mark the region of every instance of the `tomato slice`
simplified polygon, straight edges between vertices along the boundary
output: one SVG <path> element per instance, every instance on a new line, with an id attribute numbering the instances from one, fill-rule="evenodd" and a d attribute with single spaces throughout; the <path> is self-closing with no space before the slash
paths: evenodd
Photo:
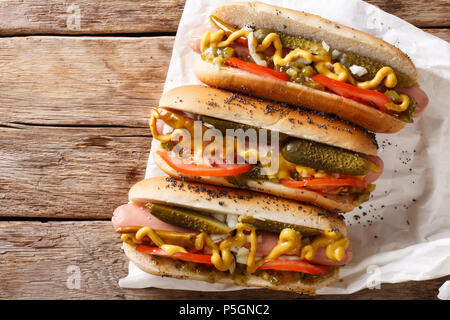
<path id="1" fill-rule="evenodd" d="M 220 177 L 238 175 L 247 172 L 251 170 L 252 166 L 251 164 L 215 164 L 212 166 L 201 165 L 193 163 L 187 163 L 183 161 L 174 155 L 169 153 L 159 150 L 155 152 L 170 166 L 170 167 L 178 172 L 188 175 L 205 176 L 222 176 Z"/>
<path id="2" fill-rule="evenodd" d="M 258 65 L 254 63 L 247 62 L 234 57 L 225 60 L 225 65 L 242 70 L 257 75 L 284 81 L 291 81 L 288 75 L 284 73 L 276 71 L 270 68 L 263 66 Z"/>
<path id="3" fill-rule="evenodd" d="M 243 37 L 241 37 L 235 40 L 235 41 L 240 44 L 246 47 L 248 47 L 248 42 L 247 38 Z"/>
<path id="4" fill-rule="evenodd" d="M 329 266 L 321 266 L 315 265 L 303 260 L 291 260 L 275 259 L 264 264 L 257 269 L 264 270 L 268 270 L 291 271 L 319 275 L 324 274 L 329 272 Z M 146 254 L 176 259 L 188 262 L 200 263 L 202 264 L 213 265 L 211 261 L 211 255 L 192 253 L 186 253 L 180 252 L 170 255 L 163 250 L 157 247 L 152 247 L 144 245 L 138 245 L 135 249 L 139 252 Z"/>
<path id="5" fill-rule="evenodd" d="M 304 260 L 294 260 L 280 259 L 276 259 L 265 263 L 257 269 L 263 270 L 272 269 L 270 270 L 291 271 L 305 273 L 314 275 L 318 275 L 325 274 L 329 272 L 329 267 L 323 266 L 314 265 Z"/>
<path id="6" fill-rule="evenodd" d="M 163 250 L 157 247 L 151 247 L 143 245 L 138 245 L 136 248 L 137 251 L 146 254 L 154 255 L 163 257 L 167 257 L 184 261 L 212 265 L 211 260 L 211 255 L 200 254 L 192 253 L 186 253 L 180 252 L 170 255 Z"/>
<path id="7" fill-rule="evenodd" d="M 292 179 L 283 179 L 279 182 L 286 187 L 297 188 L 312 186 L 323 187 L 334 186 L 338 187 L 339 186 L 352 186 L 357 187 L 363 189 L 367 189 L 367 183 L 363 180 L 351 178 L 329 179 L 317 179 L 303 180 L 299 181 Z"/>
<path id="8" fill-rule="evenodd" d="M 388 110 L 385 105 L 393 102 L 384 94 L 375 90 L 362 89 L 347 83 L 341 82 L 327 77 L 323 75 L 315 75 L 310 77 L 315 81 L 321 84 L 330 90 L 339 95 L 359 102 L 368 102 L 373 104 L 381 111 L 392 114 L 392 111 Z"/>

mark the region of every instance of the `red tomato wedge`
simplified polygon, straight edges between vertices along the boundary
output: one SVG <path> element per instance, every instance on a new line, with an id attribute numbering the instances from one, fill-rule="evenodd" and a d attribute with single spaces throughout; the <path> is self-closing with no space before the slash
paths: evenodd
<path id="1" fill-rule="evenodd" d="M 375 90 L 362 89 L 347 83 L 341 82 L 327 77 L 323 75 L 315 75 L 310 77 L 315 81 L 321 84 L 330 90 L 339 95 L 359 102 L 368 102 L 373 104 L 381 111 L 388 113 L 393 113 L 390 111 L 384 106 L 387 104 L 392 102 L 386 95 L 382 93 Z"/>
<path id="2" fill-rule="evenodd" d="M 291 81 L 288 75 L 284 73 L 276 71 L 270 68 L 258 65 L 254 63 L 247 62 L 234 57 L 225 60 L 225 65 L 242 70 L 257 75 L 284 81 Z"/>
<path id="3" fill-rule="evenodd" d="M 244 46 L 248 47 L 248 42 L 247 38 L 243 37 L 241 37 L 235 40 L 236 42 L 237 43 L 238 43 Z"/>
<path id="4" fill-rule="evenodd" d="M 265 263 L 257 269 L 264 270 L 268 270 L 291 271 L 319 275 L 324 274 L 329 272 L 329 267 L 315 265 L 303 260 L 289 260 L 277 259 Z M 139 252 L 146 254 L 176 259 L 188 262 L 200 263 L 209 265 L 213 265 L 211 262 L 211 255 L 192 253 L 186 253 L 180 252 L 170 255 L 163 250 L 157 247 L 151 247 L 144 245 L 138 245 L 135 249 Z"/>
<path id="5" fill-rule="evenodd" d="M 283 179 L 279 182 L 286 187 L 297 188 L 312 186 L 322 187 L 337 186 L 335 187 L 344 186 L 352 186 L 357 187 L 363 189 L 367 189 L 367 183 L 363 180 L 356 179 L 352 178 L 332 179 L 327 179 L 315 179 L 305 180 L 299 181 L 291 179 Z"/>
<path id="6" fill-rule="evenodd" d="M 189 175 L 204 176 L 222 176 L 220 177 L 238 175 L 250 171 L 253 165 L 247 164 L 215 164 L 212 166 L 200 165 L 192 163 L 188 163 L 184 162 L 177 157 L 169 153 L 159 150 L 155 152 L 173 169 L 183 174 Z"/>
<path id="7" fill-rule="evenodd" d="M 168 257 L 188 262 L 192 262 L 205 264 L 212 265 L 211 260 L 211 255 L 200 254 L 192 253 L 186 253 L 180 252 L 170 255 L 163 250 L 157 247 L 151 247 L 143 245 L 138 245 L 136 248 L 137 251 L 146 254 L 154 255 L 164 257 Z"/>
<path id="8" fill-rule="evenodd" d="M 329 272 L 329 267 L 323 266 L 314 265 L 306 261 L 302 260 L 289 260 L 277 259 L 266 263 L 257 269 L 263 270 L 272 269 L 270 270 L 291 271 L 305 273 L 314 275 L 318 275 L 325 274 Z"/>

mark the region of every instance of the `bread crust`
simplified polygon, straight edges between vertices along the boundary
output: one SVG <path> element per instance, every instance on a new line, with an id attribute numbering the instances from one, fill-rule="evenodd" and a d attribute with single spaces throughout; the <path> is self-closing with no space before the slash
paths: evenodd
<path id="1" fill-rule="evenodd" d="M 347 234 L 346 225 L 337 215 L 314 206 L 257 192 L 252 192 L 247 190 L 228 188 L 185 181 L 178 181 L 172 178 L 156 177 L 140 181 L 132 186 L 129 192 L 129 201 L 139 205 L 143 205 L 149 202 L 169 205 L 204 211 L 240 216 L 244 215 L 264 220 L 270 220 L 322 230 L 329 228 L 337 228 L 345 237 Z"/>
<path id="2" fill-rule="evenodd" d="M 235 188 L 244 188 L 255 191 L 265 193 L 292 200 L 313 204 L 332 212 L 337 213 L 343 213 L 352 211 L 355 207 L 351 196 L 341 196 L 335 195 L 325 196 L 312 190 L 297 188 L 289 188 L 285 186 L 268 181 L 258 180 L 250 180 L 246 181 L 246 185 L 236 185 L 229 182 L 230 181 L 223 177 L 194 176 L 181 174 L 169 166 L 155 151 L 162 150 L 160 142 L 154 139 L 151 147 L 152 156 L 156 164 L 160 169 L 173 178 L 202 183 L 211 184 L 219 186 Z"/>
<path id="3" fill-rule="evenodd" d="M 414 83 L 417 82 L 417 70 L 409 57 L 400 50 L 392 45 L 380 39 L 361 31 L 334 22 L 313 14 L 275 6 L 259 2 L 232 2 L 217 7 L 211 14 L 216 16 L 227 23 L 241 28 L 246 25 L 258 28 L 264 27 L 274 29 L 291 35 L 313 40 L 320 43 L 324 41 L 331 47 L 340 51 L 353 52 L 380 62 L 408 75 Z"/>
<path id="4" fill-rule="evenodd" d="M 350 99 L 331 93 L 311 88 L 300 84 L 262 77 L 235 68 L 224 66 L 218 66 L 200 59 L 195 63 L 194 72 L 197 78 L 204 83 L 211 86 L 239 92 L 249 95 L 282 102 L 330 114 L 338 115 L 341 118 L 354 123 L 376 133 L 394 133 L 399 131 L 404 128 L 405 124 L 404 122 L 388 114 Z"/>
<path id="5" fill-rule="evenodd" d="M 144 272 L 158 276 L 166 276 L 179 279 L 184 279 L 206 281 L 210 281 L 211 277 L 211 272 L 197 268 L 188 269 L 186 268 L 180 269 L 175 266 L 175 260 L 162 258 L 156 258 L 150 255 L 138 252 L 134 248 L 123 242 L 123 248 L 126 255 L 134 264 Z M 302 280 L 275 285 L 259 276 L 250 274 L 244 283 L 239 283 L 233 279 L 231 274 L 223 272 L 216 272 L 220 278 L 215 282 L 233 285 L 241 285 L 249 287 L 260 287 L 273 290 L 299 292 L 314 295 L 316 290 L 332 283 L 338 279 L 338 268 L 334 268 L 329 277 L 315 283 L 309 283 Z"/>
<path id="6" fill-rule="evenodd" d="M 378 147 L 374 134 L 358 126 L 330 115 L 261 99 L 251 97 L 219 89 L 198 85 L 189 85 L 175 88 L 164 94 L 160 99 L 159 106 L 236 122 L 274 131 L 285 133 L 290 136 L 318 142 L 370 155 L 377 155 Z"/>

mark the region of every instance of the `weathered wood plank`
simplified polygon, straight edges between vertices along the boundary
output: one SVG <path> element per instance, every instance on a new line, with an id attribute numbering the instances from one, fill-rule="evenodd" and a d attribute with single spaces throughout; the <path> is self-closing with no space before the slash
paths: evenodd
<path id="1" fill-rule="evenodd" d="M 2 280 L 0 295 L 0 299 L 197 299 L 292 299 L 309 298 L 297 294 L 259 290 L 246 290 L 234 292 L 204 293 L 175 290 L 145 289 L 136 290 L 119 288 L 117 283 L 120 278 L 126 276 L 128 263 L 120 248 L 119 236 L 114 233 L 109 221 L 76 221 L 64 222 L 0 221 L 0 272 Z M 446 279 L 439 279 L 423 282 L 409 282 L 395 285 L 383 284 L 379 290 L 365 290 L 349 296 L 318 296 L 319 299 L 435 299 L 439 287 Z M 78 269 L 80 274 L 79 289 L 74 277 Z"/>
<path id="2" fill-rule="evenodd" d="M 440 28 L 434 29 L 428 29 L 426 28 L 422 30 L 425 31 L 438 37 L 448 42 L 450 42 L 450 29 L 438 29 Z"/>
<path id="3" fill-rule="evenodd" d="M 143 127 L 147 125 L 150 106 L 157 104 L 161 93 L 170 60 L 174 37 L 130 38 L 72 37 L 35 37 L 0 38 L 0 107 L 2 114 L 0 123 L 14 122 L 40 124 L 76 125 L 81 124 L 136 126 Z"/>
<path id="4" fill-rule="evenodd" d="M 407 0 L 364 0 L 367 2 L 377 6 L 389 13 L 397 16 L 419 27 L 450 27 L 450 22 L 448 18 L 449 12 L 449 4 L 448 0 L 415 1 Z"/>
<path id="5" fill-rule="evenodd" d="M 85 0 L 70 1 L 62 0 L 47 1 L 25 0 L 8 0 L 0 2 L 0 34 L 5 35 L 32 34 L 86 34 L 109 33 L 173 32 L 175 32 L 184 7 L 184 0 L 160 0 L 156 1 L 150 0 L 141 1 L 123 0 L 99 0 L 95 1 Z"/>
<path id="6" fill-rule="evenodd" d="M 80 0 L 73 3 L 62 0 L 51 1 L 21 0 L 5 0 L 0 3 L 0 35 L 65 34 L 132 33 L 157 32 L 175 32 L 184 7 L 184 0 L 160 0 L 156 1 L 150 0 L 139 1 L 107 0 L 98 1 Z M 422 27 L 437 26 L 449 26 L 448 15 L 448 0 L 433 0 L 424 2 L 401 0 L 368 0 L 368 2 L 378 6 L 384 10 L 408 21 L 413 24 Z"/>
<path id="7" fill-rule="evenodd" d="M 95 219 L 110 218 L 115 207 L 128 201 L 127 196 L 129 187 L 136 182 L 143 179 L 149 152 L 151 140 L 149 129 L 143 128 L 121 128 L 107 127 L 101 128 L 79 127 L 50 127 L 18 125 L 0 127 L 0 217 L 74 218 Z"/>

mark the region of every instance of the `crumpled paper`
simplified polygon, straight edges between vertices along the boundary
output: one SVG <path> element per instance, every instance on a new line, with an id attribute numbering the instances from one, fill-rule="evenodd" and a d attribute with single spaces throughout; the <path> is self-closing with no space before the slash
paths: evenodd
<path id="1" fill-rule="evenodd" d="M 354 254 L 353 260 L 340 271 L 341 280 L 326 288 L 319 290 L 317 294 L 348 294 L 367 288 L 376 290 L 382 288 L 383 283 L 395 283 L 412 280 L 426 280 L 450 275 L 450 165 L 450 131 L 449 127 L 450 113 L 449 93 L 450 83 L 450 44 L 417 28 L 412 25 L 369 4 L 358 0 L 302 0 L 266 0 L 267 3 L 320 15 L 326 18 L 371 34 L 393 44 L 409 55 L 418 69 L 420 86 L 430 97 L 429 106 L 420 118 L 399 133 L 388 135 L 376 135 L 380 146 L 379 155 L 384 161 L 385 168 L 371 199 L 352 212 L 345 215 Z M 191 30 L 208 22 L 209 11 L 228 0 L 187 0 L 179 26 L 164 90 L 187 84 L 199 84 L 192 71 L 194 62 L 200 57 L 187 46 Z M 129 275 L 118 283 L 121 287 L 134 288 L 151 287 L 205 291 L 218 291 L 243 289 L 243 287 L 155 277 L 141 271 L 130 263 Z M 150 156 L 145 177 L 164 175 L 156 166 Z M 448 283 L 441 288 L 439 299 L 450 299 L 450 289 Z"/>

